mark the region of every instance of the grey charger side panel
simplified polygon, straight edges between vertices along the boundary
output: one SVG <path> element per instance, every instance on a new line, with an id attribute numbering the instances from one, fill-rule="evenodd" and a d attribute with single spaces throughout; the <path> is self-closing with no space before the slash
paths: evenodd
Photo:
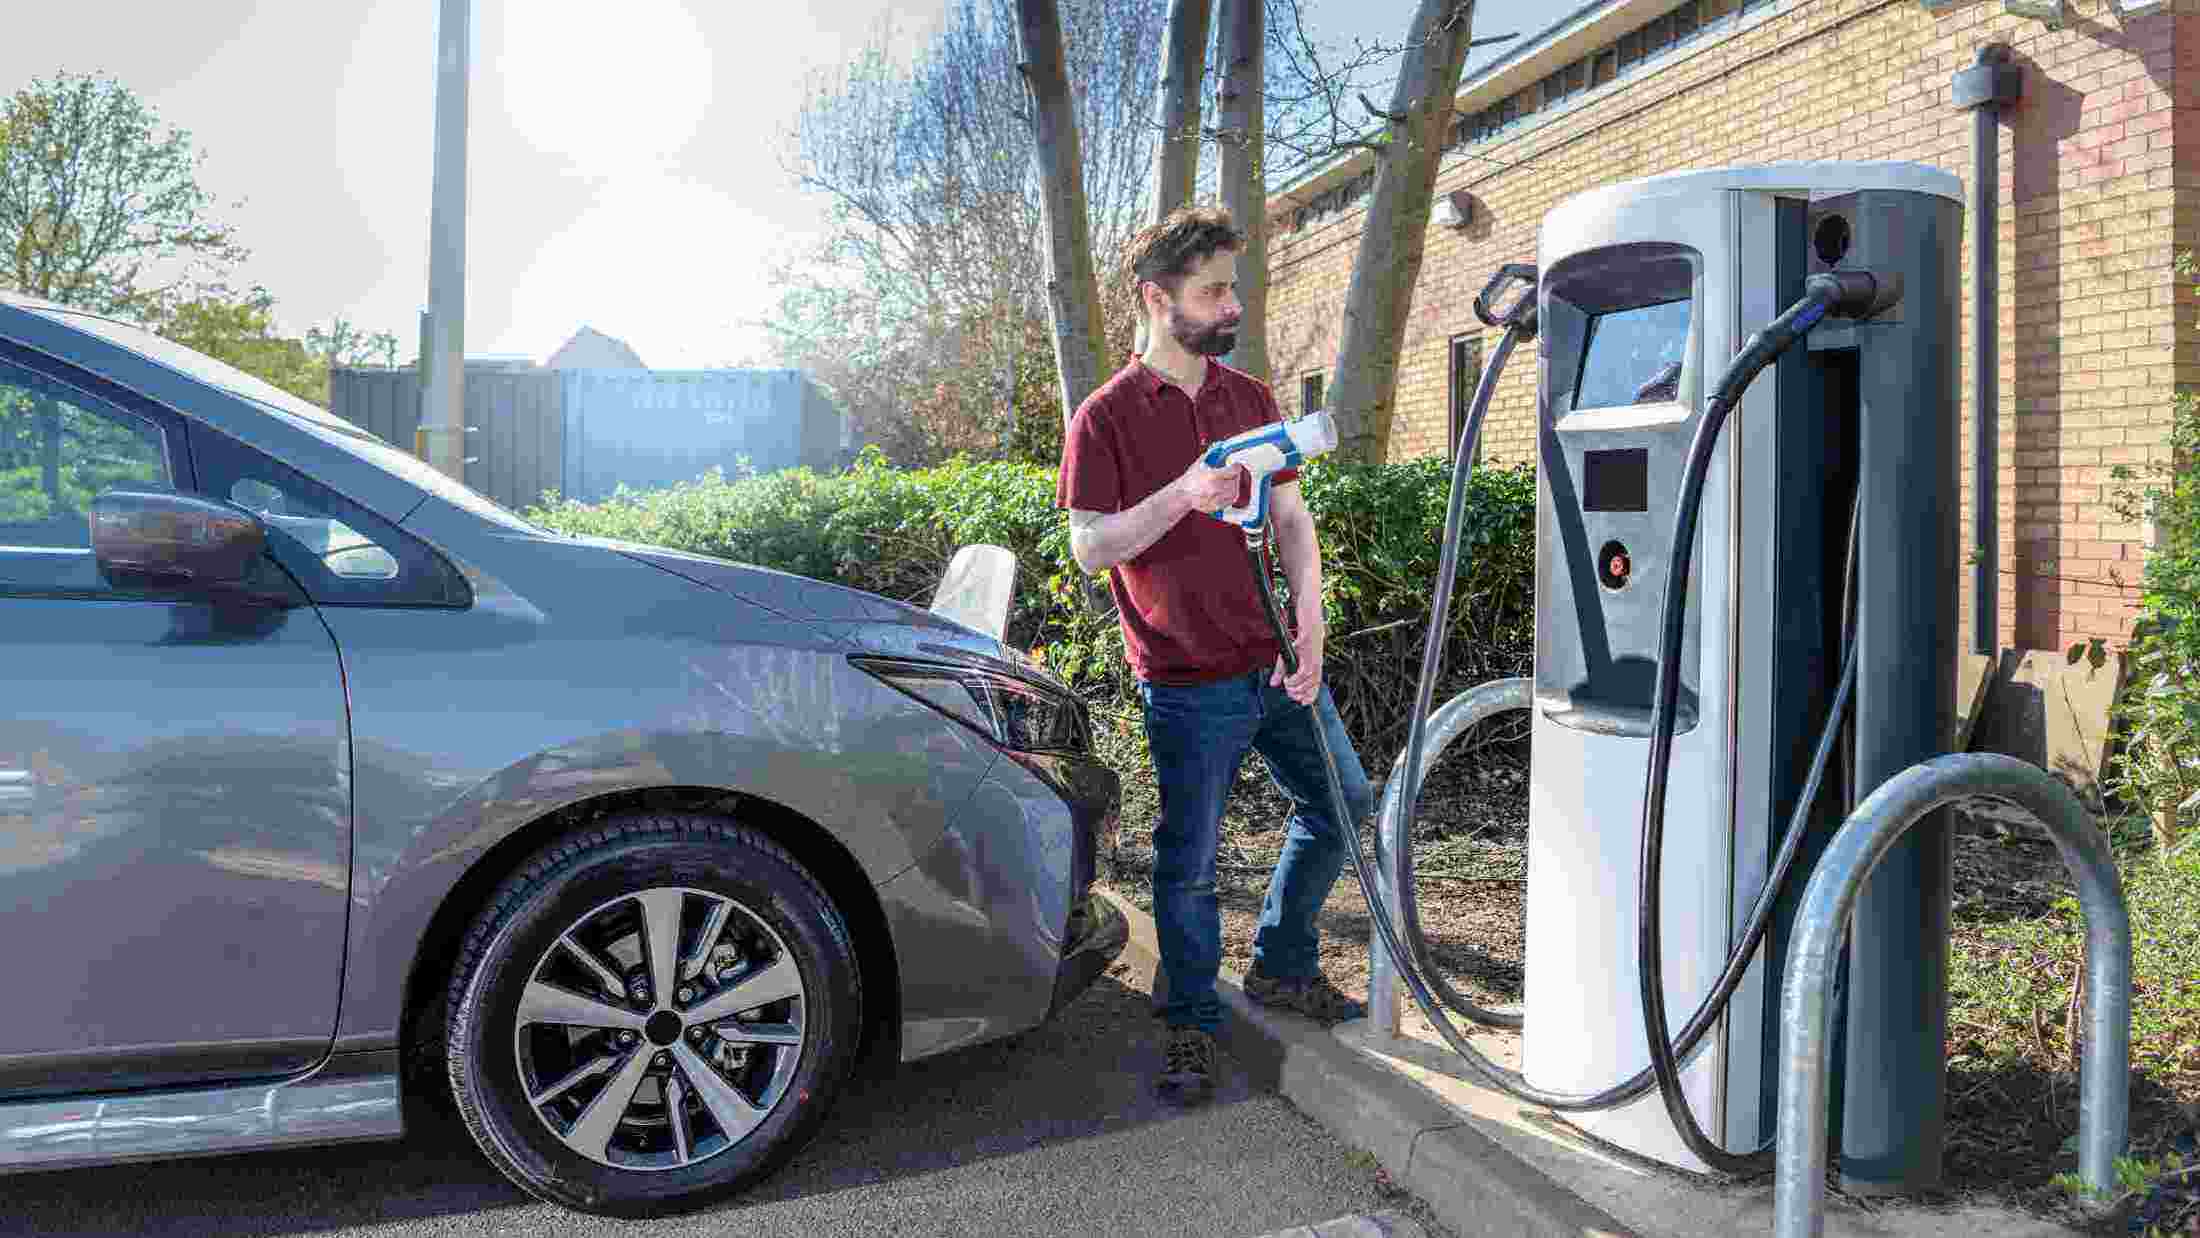
<path id="1" fill-rule="evenodd" d="M 1867 189 L 1851 195 L 1853 241 L 1845 266 L 1900 273 L 1906 285 L 1899 312 L 1854 326 L 1862 521 L 1859 532 L 1858 661 L 1854 722 L 1856 791 L 1864 794 L 1913 764 L 1947 751 L 1952 731 L 1955 659 L 1959 651 L 1960 360 L 1958 330 L 1963 217 L 1961 202 L 1921 193 Z M 1945 1122 L 1946 957 L 1951 899 L 1949 834 L 1944 810 L 1915 826 L 1876 866 L 1858 901 L 1852 934 L 1841 1165 L 1847 1190 L 1921 1190 L 1939 1181 Z"/>

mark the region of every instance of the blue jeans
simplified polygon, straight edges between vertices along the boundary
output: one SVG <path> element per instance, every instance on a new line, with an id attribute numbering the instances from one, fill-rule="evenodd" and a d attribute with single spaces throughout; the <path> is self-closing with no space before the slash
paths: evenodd
<path id="1" fill-rule="evenodd" d="M 1332 812 L 1328 783 L 1312 726 L 1318 711 L 1352 820 L 1344 828 L 1355 828 L 1373 808 L 1370 784 L 1325 685 L 1311 710 L 1268 682 L 1270 670 L 1192 686 L 1141 684 L 1145 726 L 1157 778 L 1161 812 L 1154 831 L 1154 911 L 1166 996 L 1157 1011 L 1168 1025 L 1218 1030 L 1223 1010 L 1215 988 L 1220 966 L 1220 919 L 1216 888 L 1216 860 L 1220 820 L 1239 766 L 1248 750 L 1259 752 L 1274 784 L 1295 807 L 1279 861 L 1271 877 L 1254 942 L 1253 963 L 1259 974 L 1290 980 L 1307 979 L 1319 971 L 1319 939 L 1315 916 L 1342 872 L 1347 845 Z"/>

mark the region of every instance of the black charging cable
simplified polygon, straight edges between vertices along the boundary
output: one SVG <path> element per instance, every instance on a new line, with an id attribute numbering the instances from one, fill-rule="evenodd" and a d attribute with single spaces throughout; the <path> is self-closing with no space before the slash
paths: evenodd
<path id="1" fill-rule="evenodd" d="M 1717 1145 L 1700 1129 L 1684 1094 L 1669 1034 L 1662 984 L 1661 879 L 1664 823 L 1688 582 L 1703 488 L 1719 436 L 1729 415 L 1756 377 L 1826 316 L 1867 317 L 1891 305 L 1900 295 L 1900 280 L 1883 281 L 1864 271 L 1820 273 L 1806 279 L 1803 297 L 1748 340 L 1715 386 L 1689 448 L 1669 548 L 1639 857 L 1638 986 L 1651 1065 L 1669 1118 L 1689 1149 L 1714 1170 L 1731 1175 L 1758 1175 L 1773 1168 L 1770 1144 L 1747 1153 L 1732 1153 Z M 1845 708 L 1854 672 L 1854 633 L 1850 630 L 1840 705 Z M 1855 570 L 1856 523 L 1861 510 L 1852 510 L 1850 572 Z M 1783 854 L 1798 842 L 1800 821 L 1791 826 Z M 1827 750 L 1835 728 L 1829 724 L 1820 740 L 1821 755 Z M 1814 761 L 1813 784 L 1821 774 Z"/>
<path id="2" fill-rule="evenodd" d="M 1663 1049 L 1668 1067 L 1675 1055 L 1689 1057 L 1730 999 L 1769 926 L 1774 901 L 1794 863 L 1844 717 L 1856 670 L 1853 620 L 1845 618 L 1844 665 L 1840 690 L 1822 729 L 1802 795 L 1798 798 L 1778 856 L 1753 908 L 1743 939 L 1729 957 L 1720 979 L 1685 1025 L 1679 1043 L 1667 1044 L 1662 1033 L 1654 1038 L 1653 1065 L 1615 1086 L 1590 1094 L 1561 1093 L 1531 1086 L 1520 1074 L 1490 1061 L 1465 1040 L 1441 1012 L 1421 973 L 1437 974 L 1428 961 L 1424 938 L 1409 955 L 1389 918 L 1360 848 L 1356 822 L 1351 821 L 1323 726 L 1313 727 L 1330 791 L 1332 815 L 1340 827 L 1375 929 L 1417 1005 L 1450 1046 L 1485 1083 L 1516 1098 L 1560 1112 L 1608 1109 L 1661 1086 L 1656 1049 Z M 1532 267 L 1509 266 L 1499 271 L 1475 302 L 1484 322 L 1507 329 L 1479 388 L 1459 444 L 1458 459 L 1469 460 L 1494 386 L 1515 343 L 1534 334 L 1535 271 Z M 1875 313 L 1898 296 L 1899 284 L 1886 288 L 1862 273 L 1836 273 L 1828 299 L 1823 275 L 1815 292 L 1776 324 L 1779 332 L 1752 337 L 1751 348 L 1768 347 L 1746 377 L 1739 374 L 1741 358 L 1729 369 L 1730 405 L 1754 375 L 1833 308 L 1864 306 L 1863 313 Z M 1439 659 L 1425 655 L 1407 754 L 1399 845 L 1391 858 L 1405 918 L 1417 925 L 1417 907 L 1410 866 L 1410 830 L 1417 803 L 1421 738 Z M 1263 556 L 1264 531 L 1247 531 L 1248 554 L 1268 618 L 1288 671 L 1297 672 L 1296 652 L 1274 600 L 1269 568 Z M 1442 557 L 1455 564 L 1463 488 L 1460 466 L 1456 464 Z M 1453 572 L 1441 575 L 1430 631 L 1444 632 Z M 1528 290 L 1505 311 L 1491 310 L 1492 294 L 1511 280 L 1525 280 Z M 1854 505 L 1846 580 L 1852 580 L 1855 569 Z M 1502 1020 L 1515 1017 L 1502 1012 L 1483 1012 L 1462 999 L 1460 1005 Z M 1809 306 L 1816 299 L 1827 303 L 1814 311 Z M 1662 798 L 1657 817 L 1662 839 Z M 1643 920 L 1656 933 L 1656 918 Z"/>
<path id="3" fill-rule="evenodd" d="M 1475 314 L 1486 325 L 1504 331 L 1479 381 L 1455 450 L 1430 623 L 1425 634 L 1402 771 L 1405 815 L 1391 854 L 1384 856 L 1379 833 L 1377 839 L 1378 862 L 1385 861 L 1413 962 L 1446 1007 L 1481 1025 L 1515 1030 L 1522 1026 L 1521 1014 L 1484 1009 L 1450 986 L 1435 963 L 1420 921 L 1417 887 L 1410 846 L 1412 816 L 1421 780 L 1426 727 L 1449 630 L 1449 614 L 1457 571 L 1463 513 L 1476 444 L 1492 393 L 1517 343 L 1535 338 L 1538 327 L 1538 272 L 1531 264 L 1507 264 L 1498 270 L 1472 302 Z M 1510 302 L 1500 303 L 1500 294 L 1516 283 L 1523 286 Z"/>

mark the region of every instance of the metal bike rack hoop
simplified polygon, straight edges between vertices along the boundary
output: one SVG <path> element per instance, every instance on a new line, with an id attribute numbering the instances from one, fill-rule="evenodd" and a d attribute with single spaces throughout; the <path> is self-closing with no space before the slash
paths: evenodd
<path id="1" fill-rule="evenodd" d="M 1488 681 L 1461 692 L 1431 715 L 1422 743 L 1424 773 L 1435 765 L 1452 743 L 1480 723 L 1505 712 L 1530 709 L 1533 704 L 1533 681 L 1524 677 Z M 1411 841 L 1401 836 L 1407 807 L 1402 801 L 1407 752 L 1399 752 L 1385 785 L 1376 838 L 1378 885 L 1389 916 L 1402 920 L 1401 896 L 1391 881 L 1391 857 L 1395 849 L 1411 847 Z M 1369 935 L 1370 960 L 1369 1019 L 1379 1036 L 1397 1037 L 1404 986 L 1399 975 L 1400 961 L 1392 959 L 1379 930 L 1371 927 Z"/>
<path id="2" fill-rule="evenodd" d="M 1836 953 L 1865 882 L 1886 851 L 1926 814 L 1953 801 L 1984 797 L 2025 809 L 2045 828 L 2076 884 L 2086 924 L 2086 1031 L 2080 1083 L 2079 1172 L 2094 1190 L 2110 1186 L 2128 1134 L 2130 1033 L 2131 934 L 2127 905 L 2109 842 L 2068 788 L 2037 766 L 2002 754 L 1949 754 L 1918 763 L 1883 783 L 1844 821 L 1815 869 L 1801 900 L 1782 988 L 1774 1230 L 1775 1238 L 1818 1238 L 1823 1232 L 1827 1144 L 1829 1014 Z"/>

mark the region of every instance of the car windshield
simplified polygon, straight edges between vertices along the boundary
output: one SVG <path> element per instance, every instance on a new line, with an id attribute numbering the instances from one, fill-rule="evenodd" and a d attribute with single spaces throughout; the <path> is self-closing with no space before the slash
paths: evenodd
<path id="1" fill-rule="evenodd" d="M 549 532 L 454 478 L 339 417 L 264 380 L 135 325 L 53 304 L 16 302 L 19 306 L 55 319 L 252 402 L 276 414 L 292 418 L 309 430 L 437 497 L 488 521 L 536 535 Z"/>

